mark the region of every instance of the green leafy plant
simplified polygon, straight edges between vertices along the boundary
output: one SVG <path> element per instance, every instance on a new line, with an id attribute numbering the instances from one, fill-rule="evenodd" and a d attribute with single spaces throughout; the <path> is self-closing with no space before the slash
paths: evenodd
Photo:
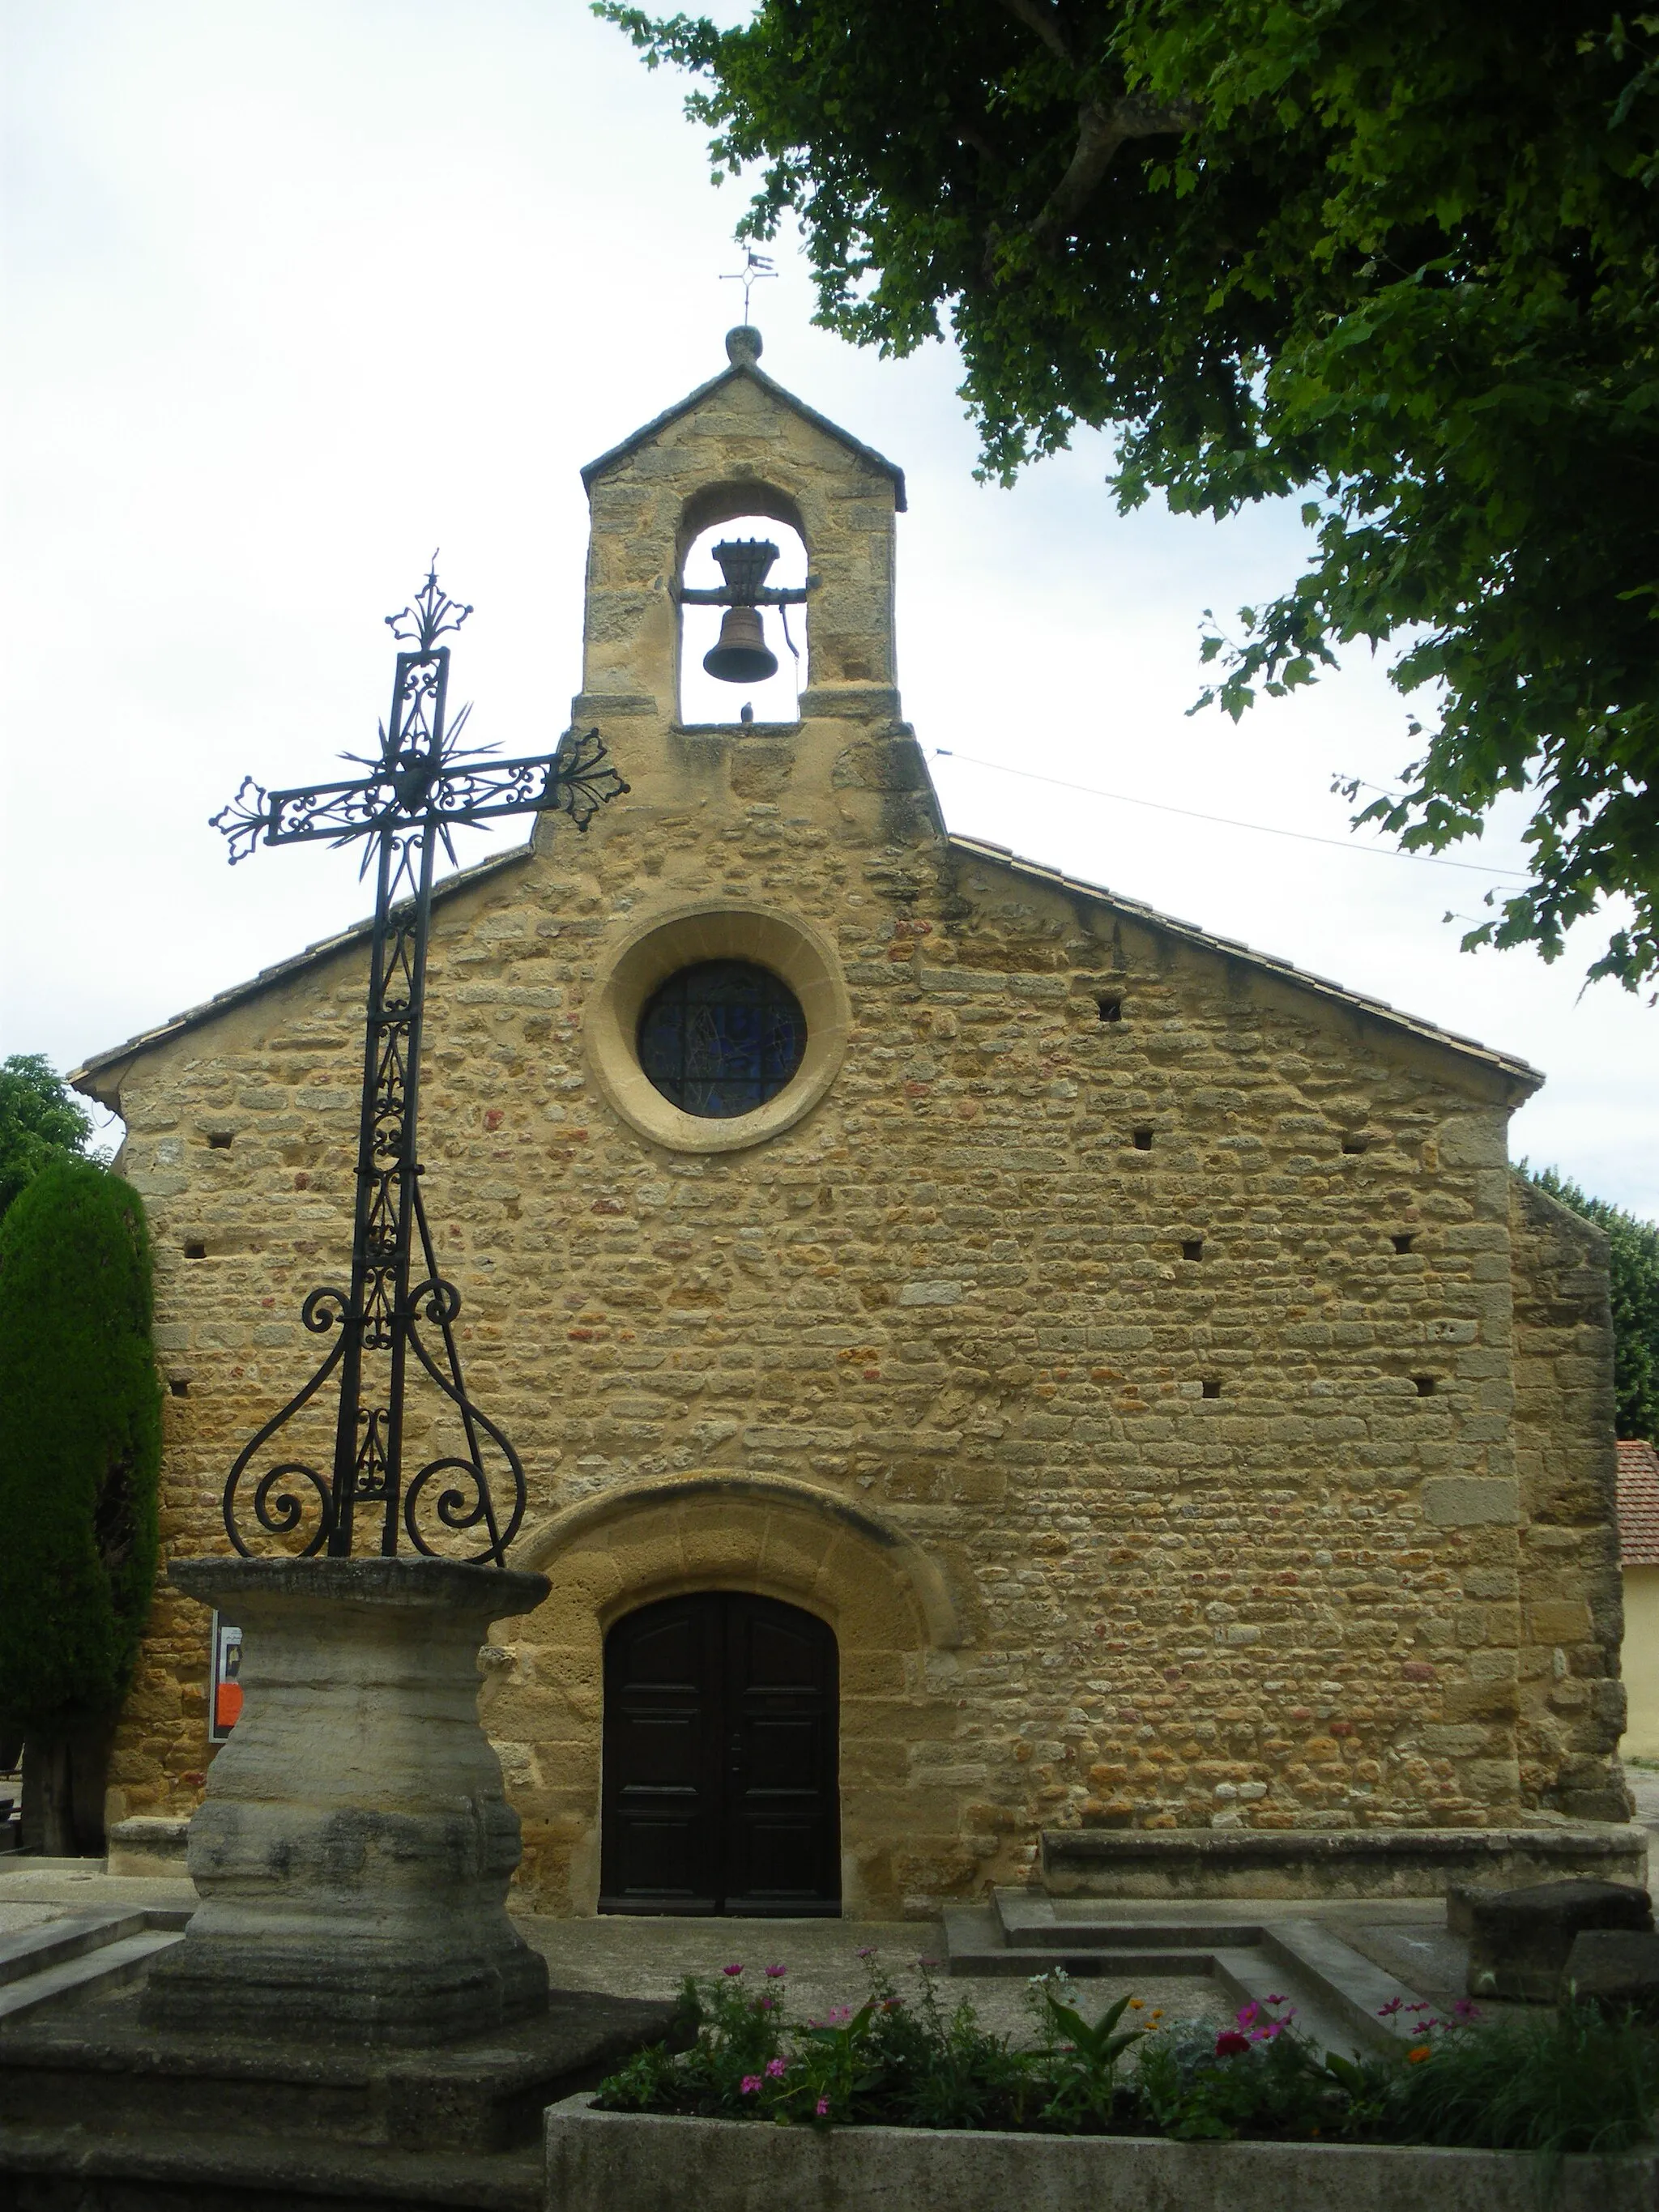
<path id="1" fill-rule="evenodd" d="M 1091 2123 L 1105 2130 L 1120 2111 L 1123 2094 L 1119 2077 L 1119 2062 L 1150 2030 L 1136 2023 L 1125 2029 L 1119 2025 L 1130 2008 L 1141 2009 L 1140 2002 L 1127 1994 L 1108 2006 L 1091 2026 L 1073 2002 L 1069 1978 L 1058 1973 L 1042 1978 L 1036 1986 L 1050 2033 L 1038 2069 L 1048 2099 L 1042 2107 L 1042 2118 L 1064 2132 L 1082 2132 Z"/>
<path id="2" fill-rule="evenodd" d="M 1415 706 L 1394 788 L 1351 791 L 1365 818 L 1430 852 L 1477 835 L 1501 796 L 1522 794 L 1532 878 L 1463 939 L 1559 952 L 1569 925 L 1622 892 L 1631 903 L 1594 968 L 1633 987 L 1658 975 L 1659 542 L 1649 482 L 1659 449 L 1653 191 L 1659 176 L 1659 18 L 1576 0 L 1397 0 L 1384 9 L 1361 0 L 763 0 L 736 26 L 605 0 L 599 7 L 657 65 L 684 68 L 717 178 L 749 175 L 757 187 L 738 232 L 762 240 L 798 218 L 817 287 L 819 322 L 855 343 L 902 356 L 947 329 L 958 344 L 987 473 L 1006 482 L 1084 423 L 1113 428 L 1121 509 L 1160 492 L 1175 510 L 1224 516 L 1249 501 L 1301 494 L 1310 554 L 1302 576 L 1208 637 L 1214 699 L 1228 712 L 1310 684 L 1351 644 L 1398 646 L 1391 678 Z"/>
<path id="3" fill-rule="evenodd" d="M 1631 2017 L 1608 2019 L 1595 2006 L 1570 2002 L 1545 2014 L 1505 2018 L 1485 2026 L 1426 2033 L 1415 2049 L 1426 2054 L 1418 2063 L 1407 2063 L 1394 2080 L 1384 2124 L 1396 2140 L 1529 2151 L 1551 2160 L 1572 2153 L 1623 2152 L 1651 2140 L 1659 2115 L 1659 2040 Z"/>
<path id="4" fill-rule="evenodd" d="M 908 2003 L 873 1964 L 866 2000 L 794 2028 L 787 2021 L 779 1966 L 750 1988 L 738 1965 L 708 1984 L 687 1980 L 684 1998 L 695 2039 L 688 2050 L 641 2051 L 600 2086 L 601 2108 L 811 2125 L 881 2124 L 1091 2135 L 1155 2134 L 1186 2141 L 1256 2139 L 1423 2142 L 1531 2151 L 1549 2160 L 1571 2151 L 1623 2151 L 1650 2138 L 1659 2106 L 1659 2039 L 1633 2018 L 1609 2021 L 1586 2006 L 1488 2027 L 1464 2000 L 1442 2019 L 1427 2002 L 1390 2002 L 1384 2016 L 1405 2015 L 1409 2033 L 1391 2050 L 1368 2055 L 1328 2052 L 1297 2029 L 1295 2011 L 1280 1996 L 1244 2004 L 1227 2027 L 1190 2020 L 1169 2022 L 1126 1995 L 1090 2021 L 1063 1970 L 1034 1978 L 1028 1993 L 1042 2041 L 1024 2051 L 981 2027 L 967 2003 L 947 2012 L 923 1961 L 921 1996 Z"/>
<path id="5" fill-rule="evenodd" d="M 43 1055 L 17 1054 L 0 1063 L 0 1218 L 33 1176 L 53 1161 L 82 1156 L 92 1133 L 92 1119 Z"/>
<path id="6" fill-rule="evenodd" d="M 156 1492 L 161 1444 L 161 1390 L 150 1343 L 152 1276 L 143 1201 L 128 1184 L 90 1161 L 57 1161 L 33 1177 L 0 1224 L 0 1733 L 21 1735 L 25 1743 L 25 1822 L 51 1853 L 65 1854 L 101 1849 L 103 1778 L 110 1729 L 129 1684 L 154 1582 L 158 1541 Z"/>

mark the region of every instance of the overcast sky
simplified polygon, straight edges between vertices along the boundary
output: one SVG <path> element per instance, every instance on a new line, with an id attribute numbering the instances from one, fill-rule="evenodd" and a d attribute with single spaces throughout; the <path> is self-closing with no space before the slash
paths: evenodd
<path id="1" fill-rule="evenodd" d="M 5 0 L 6 736 L 0 1052 L 42 1051 L 66 1068 L 355 919 L 364 907 L 352 859 L 325 851 L 263 852 L 232 875 L 207 819 L 250 770 L 268 785 L 311 778 L 372 739 L 391 677 L 384 613 L 404 603 L 435 544 L 445 583 L 477 607 L 457 651 L 456 689 L 477 702 L 472 733 L 517 752 L 556 741 L 578 682 L 586 510 L 577 469 L 724 365 L 739 193 L 710 189 L 700 135 L 682 118 L 683 81 L 653 74 L 576 0 Z M 1404 704 L 1364 657 L 1309 696 L 1259 708 L 1237 729 L 1213 714 L 1192 719 L 1200 612 L 1259 599 L 1295 575 L 1302 533 L 1291 511 L 1258 512 L 1221 526 L 1150 511 L 1121 520 L 1102 485 L 1109 454 L 1093 436 L 1006 491 L 979 486 L 949 349 L 887 363 L 811 329 L 804 264 L 787 244 L 755 302 L 769 371 L 908 471 L 899 583 L 900 681 L 954 830 L 989 837 L 1528 1058 L 1550 1080 L 1515 1124 L 1514 1148 L 1647 1215 L 1659 1212 L 1650 1103 L 1659 1087 L 1659 1015 L 1609 984 L 1579 993 L 1599 933 L 1587 926 L 1553 969 L 1525 953 L 1461 955 L 1456 923 L 1517 859 L 1511 815 L 1455 869 L 1388 856 L 1348 836 L 1334 771 L 1386 784 L 1410 755 Z M 1326 845 L 1193 820 L 1129 799 L 1296 831 Z M 464 861 L 503 847 L 475 836 Z"/>

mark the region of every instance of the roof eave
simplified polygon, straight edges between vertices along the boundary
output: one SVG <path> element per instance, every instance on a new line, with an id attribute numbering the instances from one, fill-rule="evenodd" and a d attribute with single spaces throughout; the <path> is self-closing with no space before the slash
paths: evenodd
<path id="1" fill-rule="evenodd" d="M 120 1079 L 135 1059 L 189 1032 L 252 998 L 300 975 L 369 938 L 374 924 L 368 917 L 331 937 L 318 941 L 287 958 L 119 1045 L 93 1055 L 65 1077 L 70 1085 L 115 1111 Z M 527 843 L 441 879 L 432 888 L 434 904 L 528 860 L 533 848 Z M 112 1072 L 117 1080 L 100 1088 L 98 1079 Z"/>
<path id="2" fill-rule="evenodd" d="M 651 442 L 673 423 L 733 380 L 747 377 L 804 420 L 890 478 L 894 483 L 896 511 L 908 511 L 904 471 L 885 457 L 807 404 L 751 362 L 735 362 L 580 470 L 585 489 L 591 492 L 593 484 L 611 468 Z"/>
<path id="3" fill-rule="evenodd" d="M 1056 889 L 1091 898 L 1170 934 L 1286 982 L 1333 1005 L 1341 1006 L 1502 1075 L 1529 1096 L 1543 1085 L 1545 1075 L 1523 1060 L 1493 1048 L 1299 968 L 1287 959 L 1261 952 L 1239 940 L 1222 937 L 1102 886 L 1026 860 L 993 842 L 952 834 L 949 845 Z"/>

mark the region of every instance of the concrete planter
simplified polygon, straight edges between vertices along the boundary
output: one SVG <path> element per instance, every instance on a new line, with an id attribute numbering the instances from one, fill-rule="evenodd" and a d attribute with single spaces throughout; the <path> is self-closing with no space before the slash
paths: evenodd
<path id="1" fill-rule="evenodd" d="M 1069 2139 L 1021 2135 L 875 2128 L 816 2130 L 746 2123 L 598 2112 L 585 2094 L 550 2107 L 547 2116 L 547 2212 L 775 2212 L 780 2205 L 830 2206 L 841 2212 L 1650 2212 L 1659 2197 L 1659 2153 L 1564 2161 L 1553 2192 L 1546 2192 L 1538 2165 L 1526 2154 L 1428 2148 L 1269 2143 L 1187 2144 L 1148 2138 Z"/>

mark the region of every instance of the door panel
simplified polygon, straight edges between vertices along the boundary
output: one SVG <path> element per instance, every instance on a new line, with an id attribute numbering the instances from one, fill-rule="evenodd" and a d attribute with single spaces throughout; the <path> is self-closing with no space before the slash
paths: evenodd
<path id="1" fill-rule="evenodd" d="M 836 1767 L 837 1669 L 834 1634 L 816 1617 L 776 1601 L 739 1593 L 704 1593 L 646 1607 L 616 1625 L 606 1639 L 601 1911 L 818 1916 L 839 1912 L 839 1846 Z"/>

